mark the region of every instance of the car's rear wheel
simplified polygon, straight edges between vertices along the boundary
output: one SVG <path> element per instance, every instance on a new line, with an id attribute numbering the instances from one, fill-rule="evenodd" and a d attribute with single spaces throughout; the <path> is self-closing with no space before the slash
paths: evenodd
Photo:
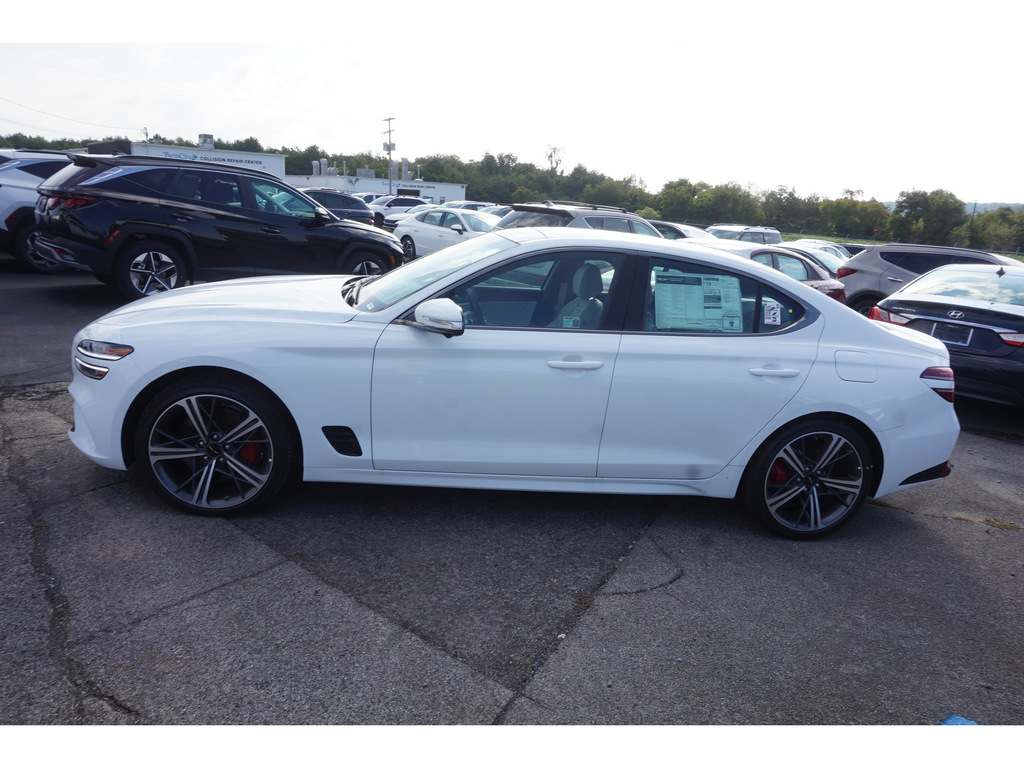
<path id="1" fill-rule="evenodd" d="M 190 512 L 205 515 L 224 515 L 240 512 L 267 501 L 279 491 L 289 476 L 296 451 L 290 424 L 280 404 L 256 383 L 230 376 L 193 376 L 168 386 L 150 401 L 141 415 L 135 437 L 136 462 L 142 473 L 161 495 L 177 506 Z"/>
<path id="2" fill-rule="evenodd" d="M 402 237 L 401 242 L 405 261 L 413 261 L 416 257 L 416 249 L 415 244 L 410 236 L 407 235 Z"/>
<path id="3" fill-rule="evenodd" d="M 872 484 L 874 470 L 871 453 L 863 439 L 849 426 L 833 419 L 815 419 L 791 425 L 775 435 L 765 443 L 748 466 L 741 491 L 745 505 L 771 529 L 784 536 L 797 539 L 810 539 L 832 532 L 848 522 L 863 507 Z"/>
<path id="4" fill-rule="evenodd" d="M 176 249 L 163 243 L 154 241 L 143 241 L 129 246 L 122 252 L 115 265 L 115 277 L 118 288 L 129 299 L 136 299 L 173 289 L 185 285 L 188 280 L 187 266 L 183 258 Z"/>
<path id="5" fill-rule="evenodd" d="M 879 297 L 868 297 L 866 298 L 861 298 L 847 305 L 855 311 L 865 316 L 870 315 L 871 309 L 882 299 Z"/>
<path id="6" fill-rule="evenodd" d="M 342 269 L 342 274 L 359 275 L 375 275 L 380 273 L 388 268 L 383 258 L 369 251 L 362 251 L 356 253 L 346 261 Z"/>
<path id="7" fill-rule="evenodd" d="M 28 269 L 38 273 L 60 273 L 70 270 L 67 266 L 44 259 L 35 249 L 34 242 L 37 232 L 36 227 L 32 224 L 26 224 L 14 233 L 12 244 L 12 255 Z"/>

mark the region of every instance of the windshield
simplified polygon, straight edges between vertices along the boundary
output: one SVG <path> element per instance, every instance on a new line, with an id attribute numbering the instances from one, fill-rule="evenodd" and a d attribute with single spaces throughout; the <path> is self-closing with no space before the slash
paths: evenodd
<path id="1" fill-rule="evenodd" d="M 356 295 L 356 308 L 363 311 L 379 311 L 439 281 L 480 260 L 513 246 L 512 242 L 497 235 L 484 235 L 468 241 L 448 247 L 408 263 L 398 268 L 379 275 L 364 282 Z"/>
<path id="2" fill-rule="evenodd" d="M 477 232 L 486 232 L 491 230 L 500 220 L 500 218 L 489 214 L 472 214 L 466 213 L 462 216 L 469 230 Z"/>

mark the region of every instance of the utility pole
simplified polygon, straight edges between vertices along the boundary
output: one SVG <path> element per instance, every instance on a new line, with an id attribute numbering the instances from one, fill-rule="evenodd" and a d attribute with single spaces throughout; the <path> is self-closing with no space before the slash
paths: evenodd
<path id="1" fill-rule="evenodd" d="M 390 123 L 396 118 L 390 117 L 383 120 L 389 124 L 386 133 L 389 140 L 383 146 L 384 150 L 388 153 L 388 178 L 389 184 L 388 191 L 389 195 L 392 194 L 392 182 L 393 174 L 392 153 L 395 149 L 395 145 L 392 141 L 392 134 L 393 130 Z"/>

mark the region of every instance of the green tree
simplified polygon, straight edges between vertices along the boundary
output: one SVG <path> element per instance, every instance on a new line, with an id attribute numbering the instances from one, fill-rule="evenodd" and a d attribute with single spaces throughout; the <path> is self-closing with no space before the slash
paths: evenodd
<path id="1" fill-rule="evenodd" d="M 944 245 L 950 243 L 953 230 L 966 222 L 967 216 L 964 203 L 948 191 L 939 189 L 928 193 L 918 190 L 901 192 L 889 220 L 888 233 L 892 239 L 923 243 Z"/>

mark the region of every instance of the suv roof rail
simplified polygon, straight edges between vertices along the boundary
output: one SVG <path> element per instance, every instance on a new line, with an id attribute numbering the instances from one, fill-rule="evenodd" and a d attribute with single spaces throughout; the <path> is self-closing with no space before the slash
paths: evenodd
<path id="1" fill-rule="evenodd" d="M 628 213 L 626 209 L 621 207 L 589 203 L 567 200 L 546 200 L 541 203 L 530 203 L 512 204 L 515 205 L 535 205 L 558 206 L 569 206 L 594 210 L 603 210 Z"/>
<path id="2" fill-rule="evenodd" d="M 71 157 L 76 165 L 87 167 L 94 167 L 100 164 L 130 166 L 147 166 L 190 167 L 233 172 L 281 181 L 278 177 L 268 172 L 253 168 L 247 168 L 227 163 L 220 163 L 207 161 L 131 154 L 76 154 Z"/>

